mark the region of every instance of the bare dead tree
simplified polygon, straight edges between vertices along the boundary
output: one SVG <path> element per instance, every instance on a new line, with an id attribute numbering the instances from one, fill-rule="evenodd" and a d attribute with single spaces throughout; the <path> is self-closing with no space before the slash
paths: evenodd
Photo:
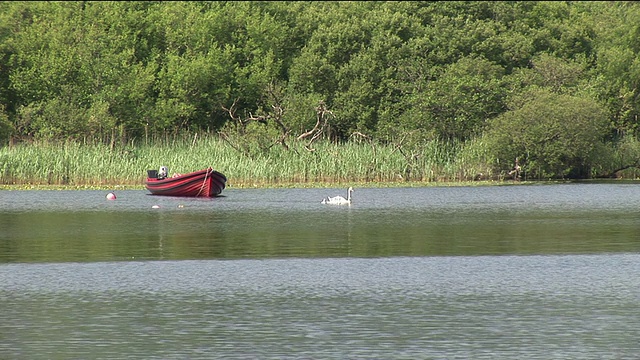
<path id="1" fill-rule="evenodd" d="M 286 141 L 290 133 L 290 129 L 286 125 L 283 119 L 286 111 L 282 104 L 282 95 L 279 87 L 272 82 L 267 88 L 267 102 L 271 104 L 269 111 L 263 111 L 264 114 L 255 115 L 249 111 L 248 116 L 242 117 L 237 114 L 237 104 L 239 100 L 237 98 L 229 108 L 222 106 L 223 110 L 227 111 L 235 126 L 239 135 L 244 136 L 247 134 L 247 126 L 252 122 L 257 122 L 264 125 L 268 125 L 271 121 L 279 130 L 280 134 L 276 140 L 269 146 L 264 146 L 263 150 L 270 149 L 273 145 L 280 144 L 287 150 L 291 150 Z M 230 138 L 227 134 L 220 132 L 221 136 L 236 149 L 240 150 L 240 146 L 232 144 Z M 249 152 L 246 149 L 244 153 Z"/>
<path id="2" fill-rule="evenodd" d="M 252 157 L 249 151 L 245 148 L 240 147 L 239 145 L 232 141 L 227 133 L 220 131 L 219 134 L 222 139 L 233 148 L 237 151 L 241 153 L 242 153 L 248 157 Z"/>
<path id="3" fill-rule="evenodd" d="M 329 118 L 335 118 L 334 114 L 326 108 L 326 104 L 323 100 L 319 100 L 319 105 L 315 108 L 316 112 L 317 120 L 315 126 L 310 130 L 305 132 L 297 137 L 297 140 L 302 140 L 310 138 L 308 142 L 304 147 L 309 151 L 315 151 L 315 149 L 311 147 L 312 143 L 318 139 L 326 130 L 328 126 L 328 122 Z"/>
<path id="4" fill-rule="evenodd" d="M 520 181 L 521 166 L 519 164 L 519 160 L 517 156 L 515 159 L 514 167 L 507 173 L 516 181 Z"/>
<path id="5" fill-rule="evenodd" d="M 232 120 L 233 120 L 235 125 L 236 125 L 236 130 L 243 131 L 239 129 L 243 129 L 245 124 L 243 122 L 236 114 L 238 98 L 236 98 L 233 103 L 229 108 L 224 107 L 226 106 L 221 106 L 221 108 L 227 112 Z M 240 126 L 240 128 L 237 127 Z"/>
<path id="6" fill-rule="evenodd" d="M 237 133 L 243 136 L 246 131 L 246 126 L 248 122 L 244 120 L 239 116 L 236 115 L 237 105 L 239 98 L 236 98 L 231 106 L 227 109 L 224 105 L 220 107 L 227 112 L 233 121 L 234 127 Z M 232 140 L 231 136 L 227 132 L 223 131 L 219 131 L 218 133 L 221 138 L 228 144 L 237 151 L 247 156 L 248 157 L 252 157 L 247 147 L 245 145 L 244 147 Z"/>
<path id="7" fill-rule="evenodd" d="M 233 103 L 229 108 L 222 106 L 222 109 L 228 112 L 231 119 L 233 120 L 237 130 L 238 130 L 241 135 L 244 135 L 246 131 L 246 126 L 252 121 L 257 121 L 266 124 L 266 118 L 262 116 L 256 117 L 250 114 L 248 115 L 250 116 L 244 119 L 236 114 L 237 108 L 237 104 L 240 98 L 236 98 Z"/>
<path id="8" fill-rule="evenodd" d="M 640 160 L 639 160 L 634 163 L 623 165 L 607 173 L 594 176 L 597 178 L 603 179 L 608 178 L 615 178 L 619 176 L 619 173 L 623 171 L 631 168 L 635 168 L 640 169 Z"/>
<path id="9" fill-rule="evenodd" d="M 393 149 L 391 153 L 395 152 L 396 151 L 400 151 L 401 153 L 402 146 L 407 137 L 409 133 L 405 132 L 400 140 L 396 143 L 394 145 Z"/>
<path id="10" fill-rule="evenodd" d="M 350 138 L 355 138 L 361 141 L 365 141 L 369 143 L 372 147 L 373 155 L 371 160 L 367 167 L 367 181 L 374 180 L 375 174 L 377 167 L 377 160 L 378 162 L 376 145 L 373 139 L 369 136 L 360 132 L 356 131 L 350 135 Z"/>
<path id="11" fill-rule="evenodd" d="M 405 146 L 404 144 L 408 137 L 414 133 L 415 131 L 404 132 L 402 137 L 399 141 L 395 142 L 392 152 L 398 151 L 405 159 L 406 163 L 404 171 L 404 180 L 410 180 L 413 170 L 417 167 L 419 158 L 421 154 L 418 152 L 412 151 L 409 153 L 404 150 Z M 406 146 L 410 148 L 412 146 Z"/>
<path id="12" fill-rule="evenodd" d="M 286 144 L 286 140 L 289 135 L 291 130 L 285 124 L 283 120 L 285 110 L 282 106 L 282 97 L 275 84 L 271 83 L 268 88 L 268 92 L 269 98 L 272 101 L 270 118 L 277 126 L 280 130 L 280 135 L 279 139 L 275 143 L 281 144 L 285 149 L 289 150 L 289 146 Z"/>

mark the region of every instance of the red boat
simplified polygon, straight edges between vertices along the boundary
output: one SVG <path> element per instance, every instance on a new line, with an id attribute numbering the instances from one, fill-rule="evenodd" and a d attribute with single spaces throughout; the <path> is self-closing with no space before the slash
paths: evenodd
<path id="1" fill-rule="evenodd" d="M 187 197 L 214 197 L 220 194 L 225 187 L 227 179 L 223 174 L 210 168 L 186 174 L 175 175 L 172 177 L 164 177 L 167 176 L 164 166 L 159 173 L 155 170 L 148 170 L 148 176 L 145 182 L 146 188 L 154 195 L 176 196 Z"/>

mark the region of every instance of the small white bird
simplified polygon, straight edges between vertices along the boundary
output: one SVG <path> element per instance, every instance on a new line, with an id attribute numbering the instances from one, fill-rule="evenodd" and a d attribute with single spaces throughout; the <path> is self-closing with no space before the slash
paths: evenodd
<path id="1" fill-rule="evenodd" d="M 352 187 L 349 187 L 347 191 L 347 196 L 346 200 L 345 198 L 341 196 L 329 197 L 326 198 L 321 201 L 322 204 L 341 205 L 350 205 L 352 200 L 352 192 L 354 191 Z"/>

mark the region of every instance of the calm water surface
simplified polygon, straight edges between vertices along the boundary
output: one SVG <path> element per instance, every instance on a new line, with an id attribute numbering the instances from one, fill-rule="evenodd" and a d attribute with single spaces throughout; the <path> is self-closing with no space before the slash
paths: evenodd
<path id="1" fill-rule="evenodd" d="M 319 204 L 323 196 L 346 195 L 346 189 L 228 189 L 216 199 L 189 199 L 151 196 L 144 191 L 116 191 L 117 201 L 106 201 L 106 191 L 0 191 L 0 359 L 191 359 L 228 358 L 355 359 L 635 359 L 640 352 L 640 188 L 635 184 L 610 183 L 531 186 L 453 187 L 375 189 L 356 188 L 352 206 L 331 206 Z"/>

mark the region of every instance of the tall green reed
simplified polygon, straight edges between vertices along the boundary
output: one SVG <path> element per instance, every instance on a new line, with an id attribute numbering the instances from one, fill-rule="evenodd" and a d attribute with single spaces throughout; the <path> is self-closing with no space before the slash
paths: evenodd
<path id="1" fill-rule="evenodd" d="M 200 137 L 182 136 L 160 138 L 142 143 L 113 146 L 97 143 L 64 142 L 60 143 L 37 142 L 3 147 L 0 151 L 0 184 L 99 185 L 142 185 L 146 176 L 146 170 L 167 166 L 171 173 L 184 173 L 202 169 L 210 166 L 226 175 L 230 186 L 258 186 L 282 184 L 373 182 L 398 182 L 403 181 L 422 182 L 471 180 L 473 171 L 466 170 L 469 164 L 463 164 L 458 157 L 463 145 L 431 141 L 427 141 L 411 148 L 403 149 L 390 144 L 351 141 L 340 144 L 328 141 L 315 141 L 313 151 L 308 150 L 303 142 L 288 140 L 288 149 L 278 144 L 263 148 L 250 142 L 251 152 L 241 151 L 214 134 Z"/>

